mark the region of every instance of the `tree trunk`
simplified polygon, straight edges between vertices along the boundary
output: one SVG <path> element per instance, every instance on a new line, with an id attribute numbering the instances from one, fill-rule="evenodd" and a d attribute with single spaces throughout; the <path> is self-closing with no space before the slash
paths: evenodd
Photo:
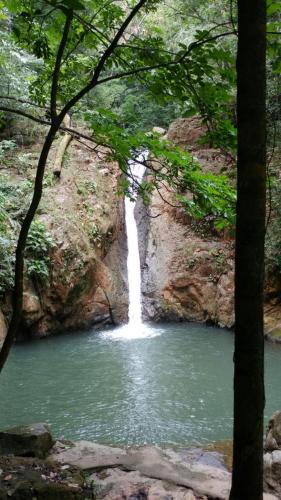
<path id="1" fill-rule="evenodd" d="M 68 133 L 65 133 L 62 138 L 58 146 L 55 157 L 53 168 L 53 173 L 56 177 L 60 178 L 62 169 L 64 156 L 67 149 L 72 139 L 72 135 Z M 69 115 L 67 114 L 64 119 L 63 121 L 63 125 L 68 128 L 71 126 L 71 120 Z"/>
<path id="2" fill-rule="evenodd" d="M 234 440 L 232 486 L 230 500 L 262 500 L 263 482 L 263 421 L 264 399 L 264 357 L 263 312 L 264 248 L 266 193 L 266 128 L 265 105 L 266 74 L 265 67 L 266 35 L 266 0 L 238 0 L 238 43 L 237 66 L 237 107 L 238 129 L 238 189 L 236 239 L 235 308 L 236 324 L 235 328 L 234 381 Z"/>

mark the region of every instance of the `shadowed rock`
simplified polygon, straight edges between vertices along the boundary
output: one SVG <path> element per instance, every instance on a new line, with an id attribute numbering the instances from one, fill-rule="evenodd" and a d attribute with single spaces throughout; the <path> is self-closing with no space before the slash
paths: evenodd
<path id="1" fill-rule="evenodd" d="M 16 456 L 26 456 L 44 458 L 54 443 L 48 425 L 44 423 L 37 423 L 37 424 L 26 426 L 16 427 L 0 432 L 0 454 L 6 455 L 8 454 L 12 454 Z"/>

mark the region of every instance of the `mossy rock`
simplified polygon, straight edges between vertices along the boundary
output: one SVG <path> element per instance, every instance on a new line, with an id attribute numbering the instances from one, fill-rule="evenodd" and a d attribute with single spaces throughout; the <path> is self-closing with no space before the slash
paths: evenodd
<path id="1" fill-rule="evenodd" d="M 17 456 L 24 456 L 44 458 L 54 443 L 50 430 L 47 424 L 43 423 L 38 423 L 33 425 L 16 427 L 0 432 L 0 454 L 5 455 L 11 454 Z"/>
<path id="2" fill-rule="evenodd" d="M 81 491 L 76 488 L 69 485 L 60 484 L 56 483 L 38 483 L 34 485 L 34 496 L 39 500 L 81 500 L 86 498 Z"/>
<path id="3" fill-rule="evenodd" d="M 31 483 L 27 480 L 22 480 L 15 485 L 13 493 L 8 496 L 13 500 L 31 500 L 35 498 L 38 500 L 81 500 L 86 498 L 81 491 L 74 487 L 66 484 L 54 483 L 39 481 L 35 483 Z M 3 495 L 3 500 L 6 500 L 7 496 L 4 496 Z M 3 492 L 4 495 L 7 493 Z M 2 500 L 1 495 L 0 498 Z"/>

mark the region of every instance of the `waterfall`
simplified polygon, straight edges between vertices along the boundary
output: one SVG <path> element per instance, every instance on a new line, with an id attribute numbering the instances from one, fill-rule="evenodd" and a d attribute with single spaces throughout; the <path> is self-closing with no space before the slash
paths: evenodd
<path id="1" fill-rule="evenodd" d="M 136 221 L 134 215 L 134 210 L 136 202 L 137 192 L 137 187 L 143 176 L 145 169 L 144 165 L 138 162 L 147 159 L 148 153 L 145 151 L 137 157 L 135 161 L 130 161 L 128 165 L 128 171 L 130 178 L 129 196 L 125 200 L 125 217 L 127 237 L 128 254 L 127 261 L 128 284 L 129 306 L 128 314 L 129 320 L 128 324 L 119 327 L 105 333 L 106 337 L 117 340 L 134 340 L 142 338 L 151 338 L 160 335 L 162 331 L 153 329 L 147 324 L 142 323 L 141 290 L 141 274 L 138 241 L 138 234 Z"/>
<path id="2" fill-rule="evenodd" d="M 142 153 L 137 159 L 136 161 L 130 161 L 128 167 L 131 175 L 129 192 L 130 190 L 131 199 L 126 196 L 125 203 L 125 211 L 128 252 L 127 265 L 128 281 L 129 303 L 129 327 L 136 327 L 140 326 L 142 322 L 141 317 L 141 274 L 138 241 L 138 235 L 137 226 L 134 214 L 134 210 L 136 202 L 137 186 L 144 174 L 145 169 L 144 165 L 138 163 L 138 160 L 142 161 L 147 157 L 147 153 Z"/>

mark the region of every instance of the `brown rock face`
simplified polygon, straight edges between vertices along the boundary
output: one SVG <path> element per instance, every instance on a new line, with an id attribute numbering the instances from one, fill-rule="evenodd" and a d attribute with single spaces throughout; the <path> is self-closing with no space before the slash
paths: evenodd
<path id="1" fill-rule="evenodd" d="M 142 270 L 143 313 L 145 318 L 156 320 L 184 320 L 206 322 L 210 322 L 221 326 L 232 327 L 234 323 L 234 306 L 233 302 L 234 282 L 233 241 L 229 239 L 224 239 L 207 228 L 203 223 L 197 222 L 188 217 L 182 209 L 174 207 L 164 202 L 157 192 L 152 197 L 148 215 L 140 202 L 137 207 L 136 212 L 139 225 L 140 251 Z M 202 163 L 204 169 L 219 173 L 223 170 L 223 166 L 227 167 L 228 158 L 223 157 L 219 151 L 213 150 L 201 146 L 197 143 L 202 138 L 206 131 L 202 126 L 199 118 L 195 117 L 190 119 L 180 119 L 173 123 L 168 132 L 168 138 L 177 144 L 191 151 Z M 165 197 L 171 204 L 175 203 L 172 196 L 165 191 Z"/>
<path id="2" fill-rule="evenodd" d="M 205 322 L 210 322 L 221 326 L 232 327 L 234 322 L 233 292 L 234 288 L 233 255 L 233 246 L 231 242 L 214 237 L 204 237 L 195 231 L 185 217 L 175 218 L 175 210 L 161 200 L 158 194 L 154 194 L 152 200 L 150 211 L 152 214 L 161 213 L 159 217 L 146 220 L 149 226 L 146 245 L 141 251 L 142 273 L 143 311 L 145 318 L 155 320 L 183 320 Z M 142 225 L 146 216 L 139 206 L 138 217 Z"/>
<path id="3" fill-rule="evenodd" d="M 174 121 L 170 126 L 168 132 L 168 139 L 175 143 L 183 148 L 193 149 L 198 148 L 199 142 L 203 137 L 206 133 L 207 129 L 203 126 L 200 118 L 195 116 L 191 118 L 181 118 Z"/>
<path id="4" fill-rule="evenodd" d="M 142 272 L 143 313 L 145 318 L 155 320 L 184 320 L 209 322 L 230 328 L 234 326 L 234 240 L 228 235 L 212 232 L 204 222 L 196 221 L 187 216 L 182 209 L 177 209 L 165 203 L 158 193 L 153 193 L 149 209 L 145 209 L 140 201 L 137 205 L 136 212 L 138 223 Z M 235 159 L 231 156 L 201 143 L 206 131 L 199 117 L 179 119 L 172 123 L 167 134 L 167 138 L 184 149 L 188 150 L 201 164 L 203 170 L 218 174 L 228 174 L 230 180 L 235 178 Z M 271 276 L 267 278 L 265 294 L 265 324 L 266 338 L 275 342 L 281 343 L 280 277 Z M 162 196 L 174 205 L 175 201 L 170 193 L 164 189 Z"/>
<path id="5" fill-rule="evenodd" d="M 123 200 L 116 193 L 120 171 L 116 164 L 103 162 L 73 141 L 68 152 L 68 163 L 63 167 L 60 179 L 52 183 L 46 190 L 42 201 L 40 218 L 45 224 L 54 241 L 54 247 L 51 252 L 49 279 L 46 283 L 35 280 L 26 279 L 24 295 L 22 328 L 20 336 L 40 337 L 65 330 L 85 328 L 91 326 L 100 327 L 106 324 L 126 322 L 128 306 L 126 257 L 127 251 Z M 52 171 L 52 158 L 48 167 Z"/>

